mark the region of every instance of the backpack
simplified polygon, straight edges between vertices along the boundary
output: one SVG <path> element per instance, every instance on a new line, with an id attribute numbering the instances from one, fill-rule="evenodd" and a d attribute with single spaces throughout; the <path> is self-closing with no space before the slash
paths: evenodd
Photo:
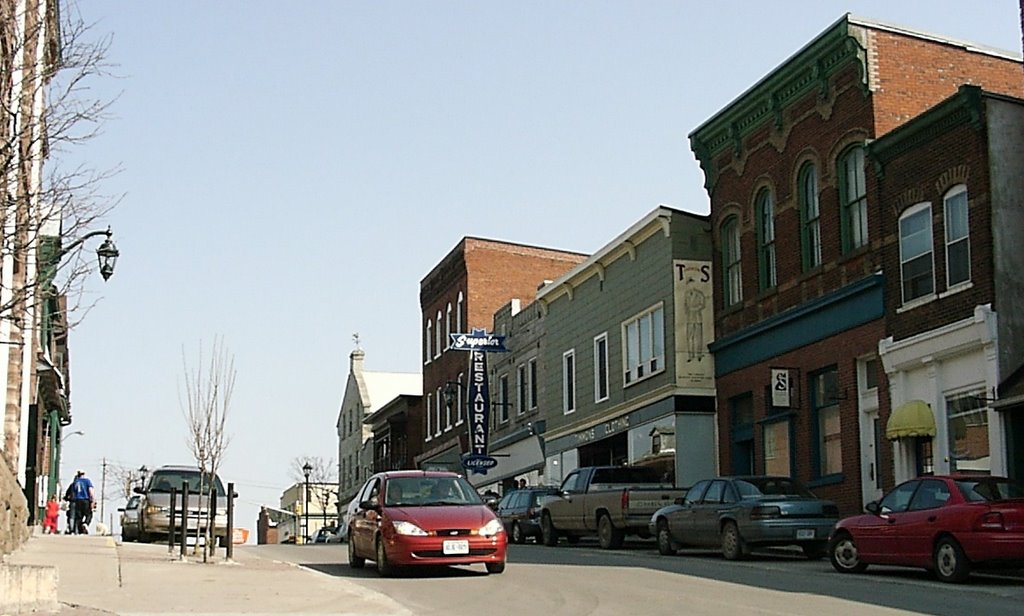
<path id="1" fill-rule="evenodd" d="M 74 500 L 74 489 L 75 483 L 77 479 L 71 483 L 68 487 L 64 495 L 64 500 L 70 502 Z"/>

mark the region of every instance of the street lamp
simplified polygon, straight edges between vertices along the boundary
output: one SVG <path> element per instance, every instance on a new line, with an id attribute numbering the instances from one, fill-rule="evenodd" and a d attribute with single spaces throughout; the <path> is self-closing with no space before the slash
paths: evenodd
<path id="1" fill-rule="evenodd" d="M 309 535 L 309 478 L 310 474 L 313 469 L 309 462 L 307 461 L 302 468 L 305 478 L 304 514 L 305 518 L 305 526 L 304 541 L 308 541 Z"/>
<path id="2" fill-rule="evenodd" d="M 149 470 L 144 464 L 138 470 L 140 476 L 141 486 L 145 488 L 146 481 L 148 476 Z"/>
<path id="3" fill-rule="evenodd" d="M 84 431 L 80 430 L 76 430 L 63 435 L 59 438 L 62 445 L 69 437 L 77 435 L 85 435 Z"/>
<path id="4" fill-rule="evenodd" d="M 61 250 L 58 260 L 68 253 L 76 248 L 88 239 L 101 235 L 107 236 L 105 240 L 96 251 L 99 263 L 100 273 L 105 281 L 109 279 L 113 274 L 115 265 L 119 255 L 119 251 L 111 238 L 112 232 L 109 226 L 106 230 L 100 230 L 87 233 L 77 240 Z"/>

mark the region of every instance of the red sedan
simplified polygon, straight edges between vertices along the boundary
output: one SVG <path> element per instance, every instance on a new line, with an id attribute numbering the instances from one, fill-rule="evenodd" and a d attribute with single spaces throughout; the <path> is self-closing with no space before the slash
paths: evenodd
<path id="1" fill-rule="evenodd" d="M 964 582 L 973 568 L 1024 567 L 1024 485 L 999 477 L 962 475 L 922 477 L 900 484 L 881 500 L 867 504 L 868 513 L 841 520 L 833 531 L 828 550 L 833 567 L 842 573 L 861 572 L 870 564 L 896 565 L 925 568 L 933 571 L 942 582 Z"/>
<path id="2" fill-rule="evenodd" d="M 411 565 L 465 565 L 483 563 L 489 573 L 502 573 L 505 569 L 507 537 L 501 522 L 465 478 L 454 473 L 433 471 L 392 471 L 377 474 L 369 478 L 356 497 L 358 503 L 349 520 L 348 550 L 350 567 L 361 568 L 367 559 L 373 560 L 379 573 L 384 576 L 393 574 L 396 568 Z"/>

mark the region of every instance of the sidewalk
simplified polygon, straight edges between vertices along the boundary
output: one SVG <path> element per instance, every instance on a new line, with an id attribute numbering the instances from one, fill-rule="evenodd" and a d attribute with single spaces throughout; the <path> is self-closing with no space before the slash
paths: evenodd
<path id="1" fill-rule="evenodd" d="M 201 556 L 181 561 L 169 554 L 165 544 L 117 544 L 113 537 L 50 535 L 36 534 L 20 549 L 5 560 L 6 566 L 37 572 L 32 566 L 56 567 L 57 573 L 57 604 L 49 604 L 56 612 L 34 612 L 76 616 L 111 614 L 166 614 L 170 613 L 245 614 L 338 614 L 361 615 L 410 614 L 407 610 L 384 595 L 364 588 L 347 580 L 257 556 L 253 547 L 236 546 L 233 562 L 224 562 L 223 551 L 208 563 L 201 563 Z"/>

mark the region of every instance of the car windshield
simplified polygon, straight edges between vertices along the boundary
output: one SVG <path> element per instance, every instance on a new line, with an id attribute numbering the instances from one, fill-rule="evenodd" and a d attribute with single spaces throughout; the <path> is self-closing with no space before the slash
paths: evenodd
<path id="1" fill-rule="evenodd" d="M 157 471 L 150 480 L 148 489 L 152 492 L 164 492 L 169 493 L 173 488 L 181 492 L 183 484 L 187 483 L 187 488 L 190 493 L 197 493 L 201 490 L 208 492 L 211 488 L 208 475 L 201 483 L 200 473 L 196 471 L 180 470 L 182 471 Z M 213 488 L 217 491 L 218 495 L 224 495 L 225 491 L 219 477 L 215 477 Z"/>
<path id="2" fill-rule="evenodd" d="M 748 499 L 760 498 L 764 496 L 789 496 L 815 498 L 815 495 L 801 484 L 794 480 L 782 477 L 748 477 L 734 482 L 741 498 Z"/>
<path id="3" fill-rule="evenodd" d="M 972 502 L 998 501 L 1003 500 L 1024 498 L 1024 485 L 1011 480 L 985 477 L 974 479 L 956 479 L 956 484 L 966 500 Z"/>
<path id="4" fill-rule="evenodd" d="M 384 504 L 388 506 L 432 506 L 455 505 L 478 505 L 483 503 L 478 493 L 464 478 L 456 476 L 415 476 L 411 477 L 394 477 L 387 480 Z"/>

